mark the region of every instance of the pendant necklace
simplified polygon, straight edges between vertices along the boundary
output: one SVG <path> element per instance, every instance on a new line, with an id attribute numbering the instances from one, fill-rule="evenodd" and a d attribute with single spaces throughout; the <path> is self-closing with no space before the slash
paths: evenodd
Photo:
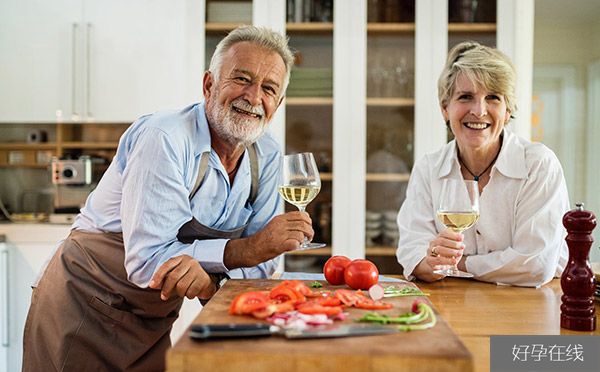
<path id="1" fill-rule="evenodd" d="M 462 160 L 457 146 L 457 154 L 459 162 L 467 171 L 473 178 L 474 181 L 479 181 L 480 177 L 484 175 L 491 167 L 494 164 L 498 157 L 501 150 L 501 145 L 497 153 L 494 158 L 490 163 L 481 173 L 477 175 L 472 172 L 465 164 Z"/>

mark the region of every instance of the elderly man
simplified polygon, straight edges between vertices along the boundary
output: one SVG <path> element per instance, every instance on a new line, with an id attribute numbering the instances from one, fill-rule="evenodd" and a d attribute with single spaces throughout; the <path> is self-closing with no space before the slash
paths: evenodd
<path id="1" fill-rule="evenodd" d="M 312 238 L 311 220 L 305 213 L 293 212 L 276 216 L 278 205 L 277 186 L 281 153 L 275 140 L 264 132 L 284 97 L 293 59 L 285 37 L 266 29 L 248 26 L 235 29 L 218 45 L 203 80 L 204 103 L 191 105 L 180 111 L 154 113 L 140 118 L 122 136 L 115 158 L 74 223 L 72 232 L 53 256 L 34 290 L 24 336 L 24 371 L 59 370 L 72 371 L 95 370 L 134 370 L 147 371 L 164 369 L 164 353 L 170 345 L 169 334 L 184 297 L 209 299 L 216 291 L 223 276 L 252 278 L 267 277 L 275 271 L 280 254 L 296 249 L 306 236 Z"/>

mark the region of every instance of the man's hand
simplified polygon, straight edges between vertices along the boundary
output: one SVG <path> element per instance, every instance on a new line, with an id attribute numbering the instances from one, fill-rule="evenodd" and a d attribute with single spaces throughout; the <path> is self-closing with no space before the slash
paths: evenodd
<path id="1" fill-rule="evenodd" d="M 216 286 L 209 276 L 200 265 L 198 261 L 187 255 L 181 255 L 170 259 L 161 265 L 152 278 L 149 287 L 155 289 L 161 289 L 161 299 L 165 301 L 169 299 L 175 291 L 177 296 L 192 299 L 196 297 L 203 299 L 207 299 L 213 296 L 216 291 Z"/>
<path id="2" fill-rule="evenodd" d="M 224 260 L 225 266 L 230 269 L 242 267 L 251 267 L 271 259 L 285 252 L 297 249 L 303 241 L 305 236 L 310 240 L 314 236 L 314 232 L 312 228 L 312 221 L 307 213 L 303 212 L 295 211 L 276 216 L 260 231 L 250 237 L 241 239 L 230 240 L 225 247 Z"/>

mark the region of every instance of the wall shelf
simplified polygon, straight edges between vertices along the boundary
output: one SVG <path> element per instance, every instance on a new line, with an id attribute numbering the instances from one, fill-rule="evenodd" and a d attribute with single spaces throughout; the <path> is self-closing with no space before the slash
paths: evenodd
<path id="1" fill-rule="evenodd" d="M 376 107 L 414 107 L 415 103 L 414 98 L 398 98 L 376 97 L 367 98 L 367 106 Z"/>
<path id="2" fill-rule="evenodd" d="M 386 34 L 393 33 L 391 34 L 402 33 L 411 33 L 415 32 L 415 23 L 367 23 L 367 32 L 370 34 Z"/>
<path id="3" fill-rule="evenodd" d="M 495 23 L 448 23 L 448 31 L 451 33 L 496 33 L 497 28 Z"/>
<path id="4" fill-rule="evenodd" d="M 333 105 L 333 97 L 289 97 L 289 96 L 285 98 L 287 106 L 329 106 Z"/>

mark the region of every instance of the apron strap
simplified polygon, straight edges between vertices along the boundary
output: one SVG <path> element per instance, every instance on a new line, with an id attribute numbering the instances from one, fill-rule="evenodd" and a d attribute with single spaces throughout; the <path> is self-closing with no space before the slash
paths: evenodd
<path id="1" fill-rule="evenodd" d="M 258 175 L 259 169 L 258 159 L 256 147 L 256 142 L 247 148 L 249 155 L 250 159 L 251 175 L 251 188 L 250 195 L 248 201 L 252 205 L 257 197 L 258 191 L 258 187 L 259 179 Z"/>
<path id="2" fill-rule="evenodd" d="M 208 162 L 210 154 L 210 152 L 204 152 L 201 154 L 201 158 L 198 173 L 195 184 L 191 192 L 190 191 L 189 200 L 191 201 L 199 189 L 201 185 L 205 175 L 208 166 Z"/>
<path id="3" fill-rule="evenodd" d="M 259 179 L 258 175 L 259 169 L 258 159 L 256 147 L 256 143 L 254 143 L 246 149 L 248 151 L 251 171 L 251 188 L 248 200 L 249 204 L 253 204 L 257 196 Z M 192 200 L 202 184 L 208 167 L 208 163 L 210 155 L 210 152 L 202 152 L 198 173 L 195 184 L 189 196 L 189 200 Z"/>

